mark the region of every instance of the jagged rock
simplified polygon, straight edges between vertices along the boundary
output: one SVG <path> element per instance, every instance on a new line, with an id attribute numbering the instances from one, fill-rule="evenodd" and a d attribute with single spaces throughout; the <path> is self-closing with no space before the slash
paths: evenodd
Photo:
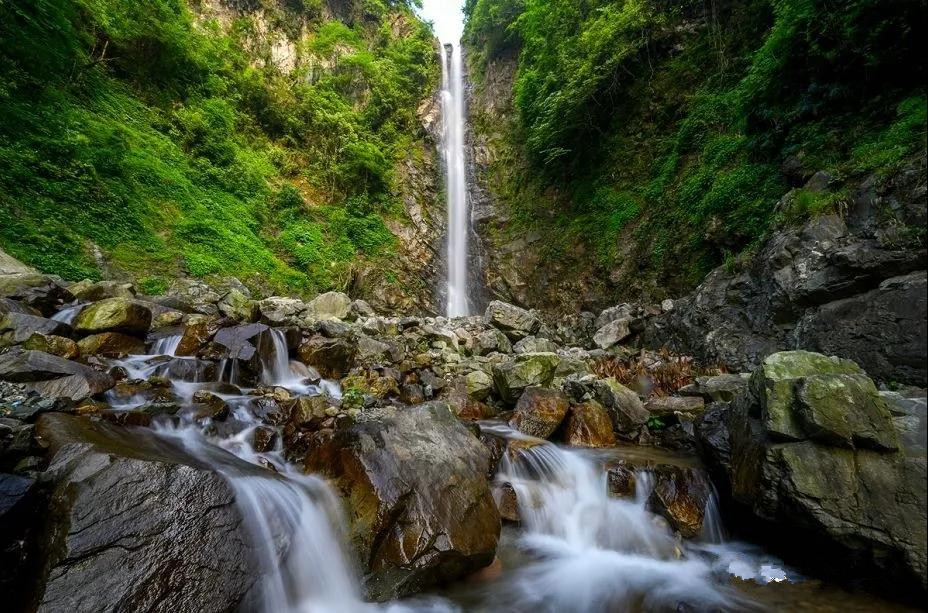
<path id="1" fill-rule="evenodd" d="M 355 358 L 355 346 L 345 339 L 330 339 L 316 335 L 298 347 L 298 354 L 302 363 L 316 368 L 325 378 L 341 378 L 353 367 Z"/>
<path id="2" fill-rule="evenodd" d="M 31 274 L 36 273 L 35 269 L 23 263 L 17 259 L 11 256 L 1 249 L 0 250 L 0 276 L 19 274 Z"/>
<path id="3" fill-rule="evenodd" d="M 555 353 L 537 353 L 535 354 L 523 354 L 493 366 L 493 377 L 495 386 L 502 400 L 509 405 L 513 404 L 527 387 L 532 386 L 544 387 L 550 384 L 560 359 Z"/>
<path id="4" fill-rule="evenodd" d="M 484 356 L 494 352 L 504 353 L 507 354 L 512 352 L 512 345 L 508 338 L 499 330 L 494 329 L 481 332 L 475 338 L 474 354 Z"/>
<path id="5" fill-rule="evenodd" d="M 632 438 L 648 420 L 649 415 L 641 400 L 635 392 L 622 385 L 614 377 L 600 380 L 594 380 L 587 383 L 593 395 L 604 407 L 609 415 L 616 433 Z"/>
<path id="6" fill-rule="evenodd" d="M 45 316 L 50 316 L 58 310 L 61 306 L 74 300 L 73 296 L 58 279 L 44 275 L 26 272 L 4 275 L 0 275 L 0 298 L 9 298 L 35 309 Z"/>
<path id="7" fill-rule="evenodd" d="M 219 611 L 236 610 L 260 574 L 242 530 L 242 520 L 235 506 L 233 493 L 218 475 L 167 456 L 129 433 L 79 418 L 53 414 L 41 417 L 37 425 L 43 439 L 51 444 L 53 455 L 45 479 L 52 486 L 51 505 L 56 511 L 50 514 L 43 547 L 48 572 L 43 577 L 37 593 L 38 612 L 110 610 L 115 602 L 128 610 Z"/>
<path id="8" fill-rule="evenodd" d="M 346 500 L 352 544 L 364 566 L 366 588 L 371 599 L 381 600 L 417 592 L 433 584 L 459 578 L 489 564 L 494 557 L 501 524 L 486 476 L 489 462 L 487 449 L 455 418 L 446 404 L 437 402 L 413 407 L 362 413 L 360 420 L 342 431 L 319 432 L 306 457 L 305 470 L 319 473 L 330 479 Z"/>
<path id="9" fill-rule="evenodd" d="M 585 402 L 571 406 L 567 418 L 564 430 L 564 442 L 569 445 L 588 447 L 612 447 L 617 443 L 613 430 L 612 422 L 608 413 L 600 403 L 594 400 Z"/>
<path id="10" fill-rule="evenodd" d="M 682 397 L 674 396 L 668 397 L 655 397 L 650 399 L 645 403 L 644 407 L 651 415 L 661 417 L 679 414 L 683 414 L 693 418 L 704 411 L 705 405 L 703 399 L 699 397 L 687 396 Z"/>
<path id="11" fill-rule="evenodd" d="M 491 407 L 468 393 L 466 381 L 458 381 L 455 385 L 448 387 L 442 394 L 442 399 L 447 402 L 451 409 L 458 418 L 463 421 L 477 421 L 494 417 L 496 413 Z"/>
<path id="12" fill-rule="evenodd" d="M 673 528 L 685 538 L 693 538 L 699 536 L 703 529 L 707 504 L 712 494 L 712 484 L 702 469 L 668 465 L 661 465 L 650 470 L 654 476 L 654 486 L 648 502 L 651 509 L 665 517 Z"/>
<path id="13" fill-rule="evenodd" d="M 137 355 L 145 353 L 145 343 L 138 338 L 115 332 L 105 332 L 94 334 L 81 339 L 77 344 L 83 356 L 98 355 L 113 357 L 123 357 L 127 355 Z"/>
<path id="14" fill-rule="evenodd" d="M 213 316 L 200 314 L 195 314 L 187 317 L 184 326 L 180 341 L 176 351 L 176 355 L 181 356 L 196 356 L 201 350 L 210 340 L 219 329 L 218 321 Z"/>
<path id="15" fill-rule="evenodd" d="M 23 383 L 27 388 L 49 398 L 68 398 L 76 402 L 110 389 L 115 383 L 111 377 L 82 364 L 38 351 L 16 349 L 0 356 L 0 379 L 8 381 Z"/>
<path id="16" fill-rule="evenodd" d="M 483 371 L 474 371 L 465 375 L 465 383 L 467 394 L 470 397 L 480 401 L 485 400 L 493 390 L 494 386 L 492 377 Z"/>
<path id="17" fill-rule="evenodd" d="M 256 320 L 259 315 L 258 304 L 248 296 L 241 291 L 233 288 L 220 299 L 217 305 L 219 312 L 224 316 L 234 321 L 245 323 L 250 323 Z"/>
<path id="18" fill-rule="evenodd" d="M 509 483 L 494 485 L 493 490 L 494 499 L 501 518 L 510 522 L 520 522 L 521 520 L 517 494 Z"/>
<path id="19" fill-rule="evenodd" d="M 518 354 L 547 352 L 550 353 L 556 352 L 558 348 L 556 344 L 548 339 L 529 336 L 519 341 L 512 347 L 512 351 Z"/>
<path id="20" fill-rule="evenodd" d="M 351 299 L 346 295 L 339 292 L 328 292 L 318 296 L 310 302 L 306 304 L 305 317 L 314 321 L 335 319 L 340 320 L 346 319 L 349 313 L 351 305 Z"/>
<path id="21" fill-rule="evenodd" d="M 71 331 L 70 326 L 54 320 L 29 314 L 14 312 L 4 313 L 0 310 L 0 344 L 21 344 L 31 337 L 35 333 L 49 335 L 68 336 Z"/>
<path id="22" fill-rule="evenodd" d="M 358 362 L 365 364 L 374 364 L 389 363 L 391 360 L 390 356 L 391 352 L 388 344 L 366 336 L 360 336 L 356 341 L 356 358 Z"/>
<path id="23" fill-rule="evenodd" d="M 925 487 L 926 465 L 924 456 L 910 456 L 895 450 L 898 438 L 884 401 L 854 363 L 807 352 L 787 352 L 769 356 L 752 376 L 750 388 L 735 400 L 730 414 L 723 421 L 729 432 L 730 450 L 725 457 L 711 459 L 718 467 L 730 463 L 727 473 L 733 497 L 757 517 L 781 528 L 785 542 L 802 543 L 802 547 L 816 552 L 815 559 L 846 578 L 865 576 L 872 580 L 891 578 L 900 591 L 924 592 L 928 539 L 924 519 L 928 510 Z M 724 444 L 703 447 L 711 453 L 718 447 L 725 453 Z"/>
<path id="24" fill-rule="evenodd" d="M 213 287 L 199 280 L 186 278 L 178 278 L 173 280 L 165 295 L 159 298 L 158 302 L 168 307 L 190 313 L 191 312 L 214 316 L 219 314 L 217 303 L 222 296 Z"/>
<path id="25" fill-rule="evenodd" d="M 701 397 L 708 402 L 730 402 L 747 387 L 749 376 L 738 374 L 721 374 L 723 375 L 697 377 L 694 383 L 679 389 L 677 393 L 682 396 L 694 396 Z"/>
<path id="26" fill-rule="evenodd" d="M 626 318 L 621 318 L 609 322 L 597 330 L 593 338 L 594 343 L 601 349 L 608 349 L 627 339 L 631 336 L 630 324 L 630 320 Z"/>
<path id="27" fill-rule="evenodd" d="M 151 324 L 152 318 L 151 310 L 142 303 L 124 298 L 110 298 L 92 304 L 83 309 L 75 318 L 73 326 L 76 331 L 91 334 L 101 332 L 121 332 L 127 334 L 143 335 L 147 332 Z"/>
<path id="28" fill-rule="evenodd" d="M 23 349 L 40 351 L 66 359 L 72 359 L 77 357 L 80 353 L 78 345 L 72 339 L 60 336 L 40 333 L 37 332 L 31 335 L 23 344 Z"/>
<path id="29" fill-rule="evenodd" d="M 261 322 L 273 326 L 296 325 L 300 325 L 302 315 L 305 313 L 307 306 L 303 301 L 297 299 L 280 297 L 271 297 L 260 301 L 258 304 Z"/>
<path id="30" fill-rule="evenodd" d="M 127 283 L 115 281 L 100 281 L 92 283 L 84 281 L 73 285 L 68 288 L 71 293 L 79 300 L 83 302 L 94 302 L 111 298 L 115 298 L 134 299 L 136 294 L 134 288 L 131 283 Z"/>
<path id="31" fill-rule="evenodd" d="M 565 418 L 569 405 L 568 397 L 559 390 L 547 389 L 539 387 L 527 387 L 520 397 L 516 405 L 514 414 L 510 421 L 512 427 L 527 435 L 545 439 L 551 436 Z"/>
<path id="32" fill-rule="evenodd" d="M 486 323 L 500 329 L 511 339 L 516 341 L 536 333 L 541 325 L 540 320 L 531 312 L 516 306 L 499 301 L 491 301 L 484 315 Z"/>

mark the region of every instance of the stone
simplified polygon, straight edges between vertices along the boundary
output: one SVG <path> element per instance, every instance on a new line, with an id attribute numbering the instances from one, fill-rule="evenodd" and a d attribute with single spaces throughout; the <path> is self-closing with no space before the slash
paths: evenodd
<path id="1" fill-rule="evenodd" d="M 494 499 L 501 518 L 507 521 L 516 523 L 521 521 L 517 494 L 509 483 L 494 485 L 493 490 Z"/>
<path id="2" fill-rule="evenodd" d="M 529 336 L 519 341 L 512 347 L 512 351 L 517 354 L 547 352 L 555 352 L 559 349 L 556 344 L 548 339 Z"/>
<path id="3" fill-rule="evenodd" d="M 94 302 L 111 298 L 121 298 L 130 300 L 135 298 L 136 293 L 134 288 L 131 283 L 127 283 L 115 281 L 100 281 L 92 283 L 81 283 L 70 286 L 69 290 L 76 298 L 82 302 Z"/>
<path id="4" fill-rule="evenodd" d="M 510 405 L 514 404 L 528 386 L 547 386 L 551 382 L 560 359 L 555 353 L 536 353 L 534 354 L 522 354 L 512 359 L 500 363 L 493 366 L 493 378 L 495 386 L 501 398 L 505 403 Z"/>
<path id="5" fill-rule="evenodd" d="M 616 446 L 616 441 L 610 416 L 603 406 L 594 399 L 586 402 L 571 406 L 567 416 L 564 432 L 564 441 L 567 445 L 598 448 Z"/>
<path id="6" fill-rule="evenodd" d="M 520 397 L 516 405 L 514 414 L 510 421 L 511 426 L 526 435 L 546 439 L 554 433 L 566 416 L 569 406 L 569 401 L 566 395 L 559 390 L 547 389 L 539 387 L 527 387 Z"/>
<path id="7" fill-rule="evenodd" d="M 693 538 L 699 536 L 703 531 L 707 505 L 713 493 L 712 485 L 704 470 L 677 466 L 663 465 L 651 470 L 654 477 L 654 486 L 648 502 L 651 509 L 666 518 L 673 528 L 685 538 Z"/>
<path id="8" fill-rule="evenodd" d="M 258 302 L 258 309 L 261 322 L 272 326 L 295 325 L 300 325 L 302 316 L 306 310 L 306 303 L 298 299 L 279 297 L 270 297 Z"/>
<path id="9" fill-rule="evenodd" d="M 519 340 L 537 332 L 541 326 L 540 320 L 531 312 L 514 305 L 495 300 L 487 306 L 484 318 L 487 324 L 502 330 L 511 340 Z"/>
<path id="10" fill-rule="evenodd" d="M 86 356 L 97 355 L 112 357 L 124 357 L 128 355 L 140 355 L 145 353 L 145 344 L 141 339 L 116 332 L 103 332 L 82 338 L 77 344 L 81 354 Z"/>
<path id="11" fill-rule="evenodd" d="M 601 349 L 608 349 L 631 337 L 631 331 L 630 327 L 631 319 L 627 318 L 621 318 L 612 321 L 597 330 L 593 338 L 595 345 Z"/>
<path id="12" fill-rule="evenodd" d="M 464 376 L 467 395 L 472 398 L 479 401 L 483 401 L 492 393 L 494 386 L 492 377 L 483 371 L 474 371 Z"/>
<path id="13" fill-rule="evenodd" d="M 883 391 L 879 393 L 886 402 L 891 412 L 894 426 L 899 437 L 899 442 L 908 454 L 924 455 L 928 449 L 928 400 L 924 397 L 912 397 L 896 392 Z"/>
<path id="14" fill-rule="evenodd" d="M 37 274 L 37 271 L 33 268 L 23 263 L 0 249 L 0 276 L 19 274 Z"/>
<path id="15" fill-rule="evenodd" d="M 336 379 L 344 377 L 354 365 L 356 349 L 354 345 L 345 339 L 330 339 L 320 336 L 314 336 L 299 346 L 298 353 L 300 360 L 305 364 L 316 368 L 324 377 Z"/>
<path id="16" fill-rule="evenodd" d="M 7 340 L 9 344 L 22 344 L 35 333 L 49 335 L 68 336 L 71 331 L 70 326 L 54 320 L 29 314 L 14 312 L 4 313 L 0 310 L 0 337 Z"/>
<path id="17" fill-rule="evenodd" d="M 512 352 L 512 345 L 508 338 L 499 330 L 494 329 L 481 332 L 475 337 L 474 348 L 475 355 L 484 356 L 496 352 L 507 354 Z"/>
<path id="18" fill-rule="evenodd" d="M 349 297 L 343 293 L 337 292 L 328 292 L 318 296 L 306 305 L 305 315 L 308 319 L 317 321 L 322 320 L 329 320 L 333 319 L 342 320 L 346 319 L 349 313 L 351 305 L 351 301 Z"/>
<path id="19" fill-rule="evenodd" d="M 23 344 L 23 349 L 31 350 L 35 350 L 51 354 L 66 359 L 75 359 L 80 353 L 78 344 L 70 338 L 42 333 L 33 333 Z"/>
<path id="20" fill-rule="evenodd" d="M 170 458 L 130 432 L 78 418 L 49 413 L 38 421 L 39 435 L 51 445 L 52 458 L 45 478 L 50 482 L 52 509 L 41 549 L 47 572 L 42 578 L 38 594 L 38 612 L 111 610 L 114 602 L 129 610 L 226 611 L 238 608 L 260 575 L 236 505 L 234 493 L 219 476 L 200 467 L 200 463 L 183 464 L 181 456 Z"/>
<path id="21" fill-rule="evenodd" d="M 653 416 L 664 417 L 678 414 L 682 414 L 691 418 L 703 412 L 705 407 L 705 403 L 702 398 L 689 396 L 669 396 L 667 397 L 655 397 L 648 400 L 644 405 L 645 409 Z"/>
<path id="22" fill-rule="evenodd" d="M 210 340 L 219 329 L 218 320 L 213 316 L 201 314 L 194 314 L 187 317 L 176 352 L 177 356 L 196 356 Z"/>
<path id="23" fill-rule="evenodd" d="M 250 323 L 256 321 L 259 315 L 258 303 L 253 300 L 241 291 L 233 288 L 220 299 L 217 305 L 219 312 L 224 316 L 234 321 L 244 323 Z"/>
<path id="24" fill-rule="evenodd" d="M 368 365 L 377 364 L 389 363 L 391 360 L 390 356 L 391 352 L 389 345 L 378 340 L 365 336 L 361 336 L 355 341 L 356 351 L 355 357 L 357 362 Z"/>
<path id="25" fill-rule="evenodd" d="M 794 412 L 801 427 L 811 440 L 821 441 L 828 445 L 892 451 L 898 449 L 898 442 L 889 409 L 870 378 L 864 375 L 819 375 L 802 378 L 795 389 Z"/>
<path id="26" fill-rule="evenodd" d="M 150 309 L 142 303 L 124 298 L 110 298 L 92 304 L 81 310 L 74 320 L 73 326 L 76 331 L 88 334 L 103 332 L 119 332 L 131 335 L 144 335 L 149 329 L 152 319 L 152 314 Z"/>
<path id="27" fill-rule="evenodd" d="M 38 351 L 16 349 L 0 355 L 0 380 L 23 383 L 26 388 L 48 398 L 67 398 L 77 402 L 111 389 L 116 382 L 109 375 L 102 373 L 82 364 Z"/>
<path id="28" fill-rule="evenodd" d="M 487 448 L 453 415 L 445 403 L 435 402 L 413 407 L 362 412 L 358 420 L 343 430 L 318 432 L 304 462 L 307 472 L 318 473 L 331 481 L 346 502 L 350 540 L 362 565 L 368 598 L 383 600 L 422 591 L 429 586 L 460 578 L 490 564 L 494 558 L 500 530 L 500 519 L 486 478 L 489 461 Z"/>
<path id="29" fill-rule="evenodd" d="M 715 376 L 703 376 L 697 377 L 694 383 L 680 389 L 676 392 L 682 396 L 694 396 L 701 397 L 708 402 L 730 402 L 747 387 L 750 375 L 734 374 L 723 374 Z"/>
<path id="30" fill-rule="evenodd" d="M 27 272 L 4 275 L 0 275 L 0 298 L 8 298 L 34 309 L 44 316 L 51 316 L 55 313 L 64 305 L 73 301 L 74 297 L 57 278 L 35 273 Z"/>
<path id="31" fill-rule="evenodd" d="M 633 437 L 647 422 L 649 415 L 641 400 L 635 392 L 622 385 L 614 377 L 600 380 L 596 380 L 590 383 L 594 396 L 604 407 L 608 413 L 612 422 L 614 431 L 627 437 Z"/>

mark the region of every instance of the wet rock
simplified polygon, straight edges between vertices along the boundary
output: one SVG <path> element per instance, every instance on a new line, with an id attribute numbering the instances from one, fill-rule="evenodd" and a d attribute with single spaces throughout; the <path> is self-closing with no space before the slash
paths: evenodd
<path id="1" fill-rule="evenodd" d="M 494 352 L 504 353 L 507 354 L 512 352 L 512 345 L 508 338 L 499 330 L 494 329 L 481 332 L 475 338 L 474 354 L 484 356 Z"/>
<path id="2" fill-rule="evenodd" d="M 637 480 L 635 471 L 627 466 L 619 464 L 611 467 L 607 470 L 607 485 L 610 496 L 629 498 L 634 497 L 636 493 Z"/>
<path id="3" fill-rule="evenodd" d="M 885 400 L 890 411 L 895 429 L 899 436 L 900 443 L 907 453 L 915 455 L 924 455 L 928 449 L 928 402 L 924 396 L 912 396 L 894 392 L 885 391 L 880 393 L 881 397 Z"/>
<path id="4" fill-rule="evenodd" d="M 145 343 L 138 338 L 115 332 L 104 332 L 82 338 L 77 344 L 81 354 L 86 356 L 95 355 L 110 357 L 123 357 L 127 355 L 139 355 L 145 353 Z"/>
<path id="5" fill-rule="evenodd" d="M 677 393 L 682 396 L 702 397 L 706 402 L 730 402 L 748 386 L 748 376 L 739 374 L 721 374 L 723 375 L 697 377 L 694 383 L 681 388 Z"/>
<path id="6" fill-rule="evenodd" d="M 269 334 L 270 328 L 264 324 L 255 323 L 250 324 L 220 328 L 214 336 L 208 355 L 216 359 L 232 359 L 248 365 L 254 370 L 260 369 L 260 356 L 258 352 L 261 337 Z"/>
<path id="7" fill-rule="evenodd" d="M 230 409 L 227 403 L 219 397 L 208 391 L 204 390 L 200 390 L 193 394 L 192 399 L 195 405 L 193 408 L 193 415 L 195 419 L 204 419 L 225 420 L 229 415 Z"/>
<path id="8" fill-rule="evenodd" d="M 521 395 L 525 388 L 532 386 L 544 387 L 550 384 L 553 379 L 556 368 L 561 359 L 554 353 L 538 353 L 536 354 L 523 354 L 493 366 L 493 378 L 495 386 L 502 400 L 511 406 Z"/>
<path id="9" fill-rule="evenodd" d="M 650 399 L 645 403 L 644 407 L 652 416 L 665 417 L 681 414 L 691 419 L 704 411 L 705 403 L 701 397 L 672 396 L 666 397 L 655 397 Z"/>
<path id="10" fill-rule="evenodd" d="M 370 598 L 380 600 L 417 592 L 433 584 L 459 578 L 489 564 L 494 558 L 500 527 L 499 517 L 486 477 L 489 462 L 487 449 L 453 415 L 445 403 L 431 403 L 402 409 L 382 409 L 376 414 L 362 413 L 363 419 L 341 431 L 320 433 L 305 459 L 306 471 L 321 473 L 332 481 L 347 502 L 351 539 L 365 573 L 365 584 Z"/>
<path id="11" fill-rule="evenodd" d="M 62 306 L 73 301 L 74 297 L 58 279 L 37 273 L 25 272 L 5 275 L 0 275 L 0 298 L 6 298 L 14 300 L 36 310 L 43 315 L 51 317 Z"/>
<path id="12" fill-rule="evenodd" d="M 254 450 L 260 453 L 268 452 L 273 450 L 277 441 L 278 433 L 276 429 L 266 426 L 259 426 L 253 431 L 252 442 L 252 446 Z"/>
<path id="13" fill-rule="evenodd" d="M 592 390 L 594 398 L 598 400 L 605 408 L 609 415 L 616 433 L 631 437 L 635 435 L 647 422 L 649 415 L 642 402 L 636 393 L 622 385 L 614 378 L 590 381 L 589 386 Z"/>
<path id="14" fill-rule="evenodd" d="M 68 336 L 71 331 L 70 326 L 57 321 L 29 314 L 14 312 L 4 312 L 0 309 L 0 344 L 22 344 L 35 333 L 50 335 Z"/>
<path id="15" fill-rule="evenodd" d="M 483 371 L 473 371 L 464 377 L 467 395 L 476 400 L 483 401 L 490 395 L 494 388 L 494 383 L 492 377 Z"/>
<path id="16" fill-rule="evenodd" d="M 346 319 L 349 313 L 351 305 L 351 301 L 349 297 L 343 293 L 337 292 L 328 292 L 318 296 L 307 304 L 304 316 L 310 320 L 318 321 L 325 320 L 342 320 Z"/>
<path id="17" fill-rule="evenodd" d="M 244 323 L 250 323 L 258 319 L 259 313 L 258 304 L 248 296 L 241 291 L 233 288 L 221 298 L 217 305 L 219 312 L 227 318 L 233 321 Z"/>
<path id="18" fill-rule="evenodd" d="M 711 483 L 704 470 L 674 466 L 661 466 L 654 470 L 655 483 L 648 503 L 653 510 L 666 518 L 672 527 L 685 538 L 693 538 L 699 536 L 703 530 L 707 505 L 713 492 Z"/>
<path id="19" fill-rule="evenodd" d="M 78 345 L 72 339 L 60 336 L 38 333 L 34 333 L 23 344 L 23 349 L 31 350 L 35 350 L 51 354 L 66 359 L 75 359 L 80 353 Z"/>
<path id="20" fill-rule="evenodd" d="M 152 316 L 151 310 L 142 303 L 122 298 L 111 298 L 94 303 L 81 310 L 74 320 L 73 327 L 79 332 L 92 334 L 102 332 L 120 332 L 132 335 L 144 335 L 148 330 L 151 324 Z"/>
<path id="21" fill-rule="evenodd" d="M 479 400 L 471 396 L 467 391 L 466 382 L 459 381 L 453 386 L 449 388 L 442 394 L 442 398 L 451 408 L 454 413 L 460 420 L 470 422 L 493 418 L 496 414 L 496 410 Z"/>
<path id="22" fill-rule="evenodd" d="M 546 439 L 552 435 L 564 419 L 569 407 L 569 402 L 567 396 L 559 390 L 547 389 L 539 387 L 527 387 L 520 397 L 516 405 L 514 414 L 510 421 L 512 427 L 529 436 Z"/>
<path id="23" fill-rule="evenodd" d="M 355 347 L 348 341 L 344 339 L 330 339 L 320 336 L 315 336 L 301 344 L 298 350 L 298 354 L 302 362 L 317 369 L 326 378 L 342 378 L 353 367 L 355 358 Z"/>
<path id="24" fill-rule="evenodd" d="M 493 495 L 501 518 L 510 522 L 520 522 L 521 520 L 517 494 L 509 483 L 493 485 Z"/>
<path id="25" fill-rule="evenodd" d="M 69 287 L 69 291 L 79 300 L 83 302 L 94 302 L 111 298 L 115 298 L 134 299 L 136 294 L 135 290 L 131 283 L 127 283 L 115 281 L 99 281 L 94 283 L 80 282 Z"/>
<path id="26" fill-rule="evenodd" d="M 512 340 L 519 340 L 536 333 L 541 326 L 540 320 L 531 312 L 516 306 L 499 301 L 491 301 L 484 315 L 486 323 L 500 329 Z"/>
<path id="27" fill-rule="evenodd" d="M 615 445 L 616 441 L 611 420 L 608 413 L 602 405 L 593 399 L 586 402 L 571 406 L 567 416 L 564 432 L 564 442 L 569 445 L 588 447 L 611 447 Z"/>
<path id="28" fill-rule="evenodd" d="M 16 349 L 0 356 L 0 379 L 24 384 L 26 388 L 48 398 L 66 398 L 76 402 L 110 389 L 116 383 L 110 376 L 78 363 L 38 351 Z"/>
<path id="29" fill-rule="evenodd" d="M 219 329 L 218 320 L 212 316 L 199 314 L 195 314 L 188 317 L 185 323 L 180 342 L 176 351 L 176 355 L 181 356 L 193 356 L 197 355 Z"/>
<path id="30" fill-rule="evenodd" d="M 236 610 L 260 573 L 254 562 L 231 491 L 219 476 L 196 466 L 186 465 L 122 431 L 74 417 L 47 414 L 37 424 L 43 439 L 51 444 L 53 457 L 46 476 L 52 489 L 49 523 L 43 548 L 47 570 L 38 591 L 38 611 L 99 611 L 111 609 L 114 602 L 127 610 L 220 611 Z"/>
<path id="31" fill-rule="evenodd" d="M 753 375 L 749 390 L 737 398 L 727 420 L 730 444 L 730 468 L 727 474 L 734 498 L 757 518 L 788 530 L 786 540 L 814 547 L 818 557 L 828 558 L 828 567 L 846 578 L 867 577 L 872 580 L 889 579 L 901 591 L 924 592 L 928 539 L 924 518 L 927 511 L 925 458 L 895 451 L 897 435 L 884 399 L 854 363 L 807 352 L 787 352 L 769 356 Z"/>

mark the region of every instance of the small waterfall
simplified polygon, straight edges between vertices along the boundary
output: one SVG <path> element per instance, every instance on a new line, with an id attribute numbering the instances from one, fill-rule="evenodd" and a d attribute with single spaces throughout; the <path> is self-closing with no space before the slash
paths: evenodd
<path id="1" fill-rule="evenodd" d="M 467 315 L 470 311 L 468 280 L 468 235 L 470 231 L 470 213 L 467 194 L 465 151 L 465 99 L 462 51 L 459 43 L 445 45 L 445 52 L 441 54 L 443 81 L 441 94 L 443 127 L 442 151 L 445 163 L 447 208 L 448 214 L 447 243 L 447 316 L 452 317 Z"/>
<path id="2" fill-rule="evenodd" d="M 68 325 L 72 324 L 77 315 L 85 305 L 83 304 L 75 304 L 75 305 L 68 307 L 62 309 L 53 315 L 51 319 Z"/>
<path id="3" fill-rule="evenodd" d="M 319 386 L 311 384 L 307 381 L 311 374 L 308 368 L 300 362 L 290 360 L 288 347 L 285 333 L 277 329 L 271 329 L 264 334 L 269 334 L 269 343 L 263 343 L 261 360 L 263 369 L 261 379 L 264 385 L 284 388 L 299 395 L 313 395 L 318 394 L 323 390 Z M 325 390 L 332 390 L 331 385 Z"/>
<path id="4" fill-rule="evenodd" d="M 161 338 L 155 341 L 151 349 L 151 355 L 158 355 L 169 356 L 173 357 L 177 355 L 177 351 L 183 338 L 183 335 L 169 335 Z"/>

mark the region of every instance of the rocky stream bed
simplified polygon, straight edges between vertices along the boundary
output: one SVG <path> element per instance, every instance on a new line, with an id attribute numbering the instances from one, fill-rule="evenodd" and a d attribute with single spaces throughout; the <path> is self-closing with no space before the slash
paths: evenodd
<path id="1" fill-rule="evenodd" d="M 893 610 L 924 597 L 926 588 L 926 409 L 924 389 L 879 387 L 856 362 L 801 350 L 767 354 L 751 372 L 729 372 L 724 365 L 625 344 L 651 321 L 667 321 L 671 307 L 620 305 L 600 314 L 549 321 L 513 305 L 493 301 L 482 316 L 454 318 L 377 315 L 366 303 L 332 292 L 308 301 L 278 297 L 254 301 L 242 284 L 177 281 L 164 296 L 143 296 L 127 283 L 67 283 L 29 270 L 0 275 L 0 569 L 0 584 L 17 611 L 335 611 L 370 610 L 581 611 L 824 610 Z"/>

